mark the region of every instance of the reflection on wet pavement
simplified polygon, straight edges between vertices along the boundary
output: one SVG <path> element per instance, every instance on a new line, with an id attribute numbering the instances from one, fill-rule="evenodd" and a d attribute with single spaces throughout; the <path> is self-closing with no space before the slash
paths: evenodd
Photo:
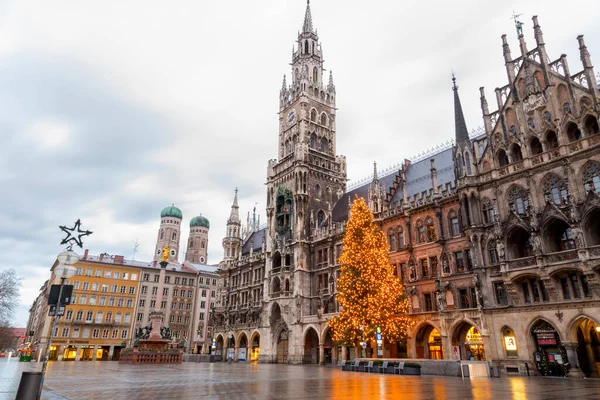
<path id="1" fill-rule="evenodd" d="M 522 400 L 575 398 L 580 399 L 600 399 L 600 380 L 555 378 L 515 377 L 496 379 L 481 378 L 464 381 L 460 378 L 427 376 L 417 377 L 345 372 L 329 367 L 262 364 L 258 365 L 213 363 L 185 363 L 181 365 L 149 366 L 120 365 L 114 362 L 63 362 L 50 364 L 43 398 L 48 400 L 63 399 L 212 399 L 338 399 L 351 400 L 374 399 L 505 399 Z M 40 369 L 41 363 L 0 362 L 0 399 L 13 399 L 17 390 L 21 372 Z"/>

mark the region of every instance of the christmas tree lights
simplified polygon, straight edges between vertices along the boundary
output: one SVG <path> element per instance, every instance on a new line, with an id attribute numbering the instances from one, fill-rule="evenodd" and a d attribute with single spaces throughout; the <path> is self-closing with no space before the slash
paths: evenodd
<path id="1" fill-rule="evenodd" d="M 394 267 L 390 264 L 388 254 L 389 246 L 383 233 L 375 223 L 373 216 L 363 198 L 356 198 L 352 206 L 343 241 L 343 246 L 339 261 L 341 265 L 341 274 L 337 281 L 337 297 L 341 310 L 337 316 L 328 321 L 333 333 L 333 341 L 352 346 L 362 342 L 368 342 L 375 339 L 376 328 L 381 327 L 384 339 L 390 342 L 397 341 L 405 337 L 411 324 L 406 315 L 409 308 L 409 304 L 400 281 L 394 273 Z"/>

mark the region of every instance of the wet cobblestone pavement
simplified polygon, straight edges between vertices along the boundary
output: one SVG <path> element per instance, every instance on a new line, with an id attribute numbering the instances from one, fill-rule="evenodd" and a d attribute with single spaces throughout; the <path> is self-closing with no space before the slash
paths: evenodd
<path id="1" fill-rule="evenodd" d="M 545 399 L 600 399 L 600 380 L 592 379 L 537 378 L 516 377 L 496 379 L 481 378 L 464 381 L 460 378 L 425 376 L 417 377 L 345 372 L 329 367 L 261 364 L 185 363 L 181 365 L 147 366 L 120 365 L 115 362 L 62 362 L 49 364 L 43 398 L 48 400 L 79 399 L 224 399 L 228 400 L 249 399 L 406 399 L 507 399 L 522 400 Z M 14 399 L 22 371 L 38 371 L 42 364 L 0 361 L 0 399 Z"/>

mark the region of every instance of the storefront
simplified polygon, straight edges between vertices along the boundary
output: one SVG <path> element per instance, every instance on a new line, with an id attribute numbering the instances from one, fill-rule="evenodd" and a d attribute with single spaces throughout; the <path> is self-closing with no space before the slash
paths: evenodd
<path id="1" fill-rule="evenodd" d="M 63 361 L 74 361 L 76 360 L 77 352 L 77 346 L 71 345 L 65 347 L 63 354 Z"/>
<path id="2" fill-rule="evenodd" d="M 428 340 L 428 350 L 430 359 L 439 359 L 437 360 L 443 359 L 442 344 L 442 340 L 440 335 L 437 329 L 433 329 L 430 334 Z"/>
<path id="3" fill-rule="evenodd" d="M 477 329 L 473 326 L 467 331 L 465 337 L 464 347 L 466 352 L 465 358 L 468 360 L 477 361 L 485 361 L 485 353 L 484 348 L 483 339 L 481 335 Z"/>
<path id="4" fill-rule="evenodd" d="M 565 348 L 561 344 L 560 338 L 558 333 L 553 326 L 545 321 L 540 321 L 532 327 L 531 332 L 536 345 L 537 349 L 533 354 L 537 370 L 544 376 L 565 376 L 568 370 L 568 360 Z"/>
<path id="5" fill-rule="evenodd" d="M 80 360 L 83 361 L 91 361 L 93 358 L 94 346 L 81 346 L 80 349 Z"/>

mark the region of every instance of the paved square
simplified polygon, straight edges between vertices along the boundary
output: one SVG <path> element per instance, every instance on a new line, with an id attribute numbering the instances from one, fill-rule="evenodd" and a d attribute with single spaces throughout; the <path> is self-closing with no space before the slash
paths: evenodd
<path id="1" fill-rule="evenodd" d="M 121 365 L 115 362 L 62 362 L 50 364 L 43 398 L 48 400 L 67 399 L 199 399 L 338 399 L 513 399 L 517 400 L 548 399 L 600 399 L 600 380 L 590 379 L 540 378 L 536 377 L 527 378 L 517 377 L 495 379 L 483 379 L 463 380 L 459 378 L 425 376 L 415 377 L 346 372 L 330 367 L 259 364 L 189 363 L 173 366 L 143 366 Z M 41 364 L 10 362 L 0 362 L 0 399 L 14 399 L 22 370 L 40 370 Z"/>

